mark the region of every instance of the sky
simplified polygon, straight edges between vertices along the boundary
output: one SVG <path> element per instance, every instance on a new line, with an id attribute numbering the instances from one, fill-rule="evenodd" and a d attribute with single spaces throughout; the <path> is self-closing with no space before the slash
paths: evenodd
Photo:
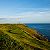
<path id="1" fill-rule="evenodd" d="M 50 0 L 0 0 L 0 23 L 50 23 Z"/>

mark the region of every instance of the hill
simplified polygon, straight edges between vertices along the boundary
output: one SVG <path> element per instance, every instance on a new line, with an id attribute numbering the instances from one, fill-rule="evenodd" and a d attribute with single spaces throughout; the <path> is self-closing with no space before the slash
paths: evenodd
<path id="1" fill-rule="evenodd" d="M 38 30 L 34 30 L 30 28 L 29 28 L 24 24 L 0 24 L 0 50 L 50 50 L 50 42 L 48 42 L 48 39 L 44 38 L 42 34 L 41 36 L 37 31 Z"/>

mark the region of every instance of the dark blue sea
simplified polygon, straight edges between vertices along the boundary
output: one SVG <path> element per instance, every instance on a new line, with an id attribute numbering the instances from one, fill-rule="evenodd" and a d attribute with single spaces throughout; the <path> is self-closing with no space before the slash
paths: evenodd
<path id="1" fill-rule="evenodd" d="M 50 41 L 50 24 L 45 24 L 47 23 L 43 24 L 26 24 L 29 28 L 36 29 L 40 34 L 44 35 L 44 37 L 48 38 Z"/>

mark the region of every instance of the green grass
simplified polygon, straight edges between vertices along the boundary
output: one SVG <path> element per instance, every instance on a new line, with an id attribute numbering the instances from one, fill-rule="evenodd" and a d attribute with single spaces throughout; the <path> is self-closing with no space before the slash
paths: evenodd
<path id="1" fill-rule="evenodd" d="M 36 30 L 33 30 L 27 27 L 23 24 L 4 24 L 0 25 L 0 42 L 1 40 L 0 44 L 1 42 L 0 46 L 1 50 L 50 50 L 50 42 L 48 42 L 48 40 L 44 38 L 42 37 L 44 36 L 39 35 Z"/>

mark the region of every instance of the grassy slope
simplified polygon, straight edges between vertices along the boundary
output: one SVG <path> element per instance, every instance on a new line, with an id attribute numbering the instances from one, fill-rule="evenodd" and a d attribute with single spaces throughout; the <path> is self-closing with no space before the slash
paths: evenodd
<path id="1" fill-rule="evenodd" d="M 45 39 L 40 35 L 38 34 L 36 30 L 33 30 L 29 28 L 22 24 L 16 24 L 18 25 L 14 24 L 9 25 L 7 24 L 3 24 L 5 25 L 0 25 L 0 39 L 1 43 L 0 41 L 1 45 L 0 49 L 1 47 L 1 49 L 2 50 L 3 48 L 6 50 L 9 50 L 7 49 L 12 50 L 23 50 L 21 49 L 26 50 L 33 50 L 31 49 L 38 50 L 36 49 L 41 50 L 50 50 L 50 44 L 49 46 L 50 42 L 47 41 L 47 39 Z M 3 45 L 5 46 L 2 46 L 2 45 Z M 1 46 L 2 47 L 3 47 L 2 49 Z M 8 48 L 12 48 L 10 49 Z M 9 47 L 9 45 L 10 45 L 10 46 Z"/>

